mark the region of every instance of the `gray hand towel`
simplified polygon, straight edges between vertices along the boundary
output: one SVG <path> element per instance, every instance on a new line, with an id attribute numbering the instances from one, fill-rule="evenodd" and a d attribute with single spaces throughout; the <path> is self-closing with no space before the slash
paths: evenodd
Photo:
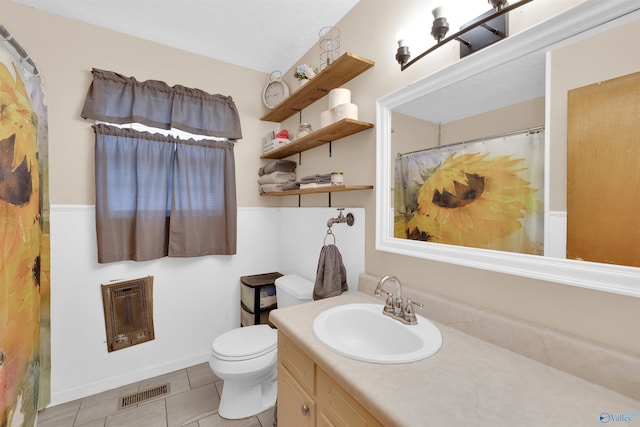
<path id="1" fill-rule="evenodd" d="M 271 173 L 260 176 L 257 180 L 259 184 L 284 184 L 291 181 L 295 181 L 296 175 L 295 173 L 283 172 L 276 171 Z"/>
<path id="2" fill-rule="evenodd" d="M 331 244 L 322 247 L 318 264 L 316 277 L 313 294 L 313 299 L 316 300 L 336 296 L 348 290 L 346 278 L 346 270 L 342 260 L 342 257 L 338 249 L 335 245 Z"/>
<path id="3" fill-rule="evenodd" d="M 258 173 L 260 176 L 272 173 L 277 171 L 280 172 L 294 172 L 296 168 L 297 164 L 295 161 L 286 160 L 278 159 L 279 160 L 274 160 L 268 163 L 263 167 L 259 169 Z"/>

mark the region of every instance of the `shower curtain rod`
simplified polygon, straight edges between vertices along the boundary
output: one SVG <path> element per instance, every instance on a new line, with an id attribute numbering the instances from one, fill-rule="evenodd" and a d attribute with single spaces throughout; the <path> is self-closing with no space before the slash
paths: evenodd
<path id="1" fill-rule="evenodd" d="M 416 150 L 404 153 L 397 153 L 396 158 L 400 158 L 404 156 L 428 151 L 438 149 L 471 143 L 515 135 L 522 134 L 532 134 L 539 133 L 544 131 L 544 125 L 536 127 L 521 130 L 513 131 L 495 135 L 482 137 L 474 139 L 443 145 Z"/>
<path id="2" fill-rule="evenodd" d="M 4 26 L 0 24 L 0 36 L 12 46 L 16 51 L 20 55 L 21 59 L 25 61 L 33 67 L 33 72 L 36 76 L 39 72 L 35 64 L 28 54 L 14 38 L 11 34 Z"/>

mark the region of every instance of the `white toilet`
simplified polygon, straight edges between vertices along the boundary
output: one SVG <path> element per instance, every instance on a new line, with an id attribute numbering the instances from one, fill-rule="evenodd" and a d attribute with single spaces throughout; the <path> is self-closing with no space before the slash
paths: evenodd
<path id="1" fill-rule="evenodd" d="M 231 419 L 245 418 L 259 413 L 273 406 L 276 402 L 277 388 L 277 331 L 266 325 L 253 325 L 232 330 L 217 337 L 212 344 L 212 355 L 209 364 L 213 372 L 224 381 L 218 412 L 221 417 Z M 278 309 L 289 306 L 312 301 L 314 283 L 294 274 L 282 276 L 275 281 Z"/>

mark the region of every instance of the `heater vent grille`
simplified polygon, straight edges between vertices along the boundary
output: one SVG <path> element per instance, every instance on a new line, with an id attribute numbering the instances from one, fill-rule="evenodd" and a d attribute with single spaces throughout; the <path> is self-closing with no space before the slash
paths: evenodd
<path id="1" fill-rule="evenodd" d="M 140 403 L 166 395 L 170 394 L 170 386 L 168 383 L 148 389 L 139 392 L 124 396 L 119 399 L 118 408 L 119 410 L 124 409 L 131 406 L 134 406 Z"/>
<path id="2" fill-rule="evenodd" d="M 143 278 L 102 285 L 102 291 L 107 338 L 107 346 L 109 352 L 124 348 L 154 339 L 153 310 L 153 276 Z"/>

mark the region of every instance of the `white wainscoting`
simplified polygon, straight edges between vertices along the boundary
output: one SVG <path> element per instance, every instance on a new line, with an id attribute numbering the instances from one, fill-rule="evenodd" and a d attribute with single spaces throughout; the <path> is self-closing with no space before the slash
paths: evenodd
<path id="1" fill-rule="evenodd" d="M 548 234 L 545 238 L 545 256 L 548 256 L 562 259 L 566 258 L 566 239 L 567 219 L 567 215 L 566 211 L 548 211 L 546 218 L 548 222 L 548 226 L 546 229 Z"/>
<path id="2" fill-rule="evenodd" d="M 167 258 L 143 262 L 97 263 L 94 206 L 53 205 L 51 209 L 51 290 L 52 406 L 130 383 L 207 361 L 212 341 L 222 333 L 239 326 L 239 285 L 241 276 L 276 271 L 286 274 L 295 273 L 313 281 L 328 219 L 338 215 L 335 208 L 238 208 L 238 253 L 233 256 L 211 256 L 195 258 Z M 155 340 L 110 353 L 107 350 L 100 284 L 116 280 L 147 276 L 154 276 L 154 312 Z M 364 208 L 347 208 L 345 212 L 353 212 L 357 220 L 352 228 L 343 223 L 332 226 L 348 273 L 350 289 L 357 290 L 357 277 L 364 269 Z"/>
<path id="3" fill-rule="evenodd" d="M 315 280 L 320 252 L 325 241 L 328 219 L 337 217 L 339 213 L 336 208 L 280 208 L 280 231 L 279 260 L 280 272 L 284 274 L 294 273 L 313 281 Z M 345 223 L 333 224 L 332 229 L 336 244 L 342 256 L 347 273 L 347 283 L 351 292 L 357 290 L 359 271 L 364 271 L 365 260 L 364 252 L 365 218 L 364 208 L 345 208 L 343 212 L 344 217 L 351 212 L 354 216 L 354 223 L 351 227 Z M 335 241 L 331 236 L 326 239 L 326 244 L 331 244 Z"/>

